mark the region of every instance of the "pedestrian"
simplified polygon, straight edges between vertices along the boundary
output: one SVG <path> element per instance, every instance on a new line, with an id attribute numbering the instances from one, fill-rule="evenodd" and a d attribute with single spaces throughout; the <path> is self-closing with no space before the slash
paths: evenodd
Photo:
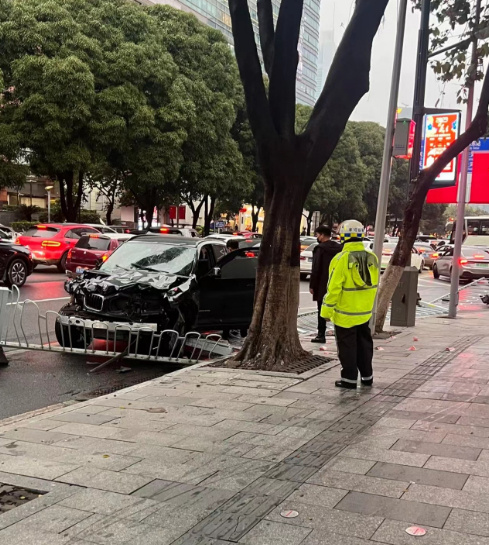
<path id="1" fill-rule="evenodd" d="M 226 243 L 226 248 L 228 253 L 230 253 L 234 251 L 239 250 L 239 240 L 238 240 L 235 238 L 230 238 Z"/>
<path id="2" fill-rule="evenodd" d="M 365 249 L 362 241 L 364 237 L 364 229 L 362 224 L 355 220 L 347 220 L 340 225 L 340 239 L 343 244 L 343 250 L 331 261 L 328 289 L 322 305 L 321 316 L 332 321 L 334 325 L 341 370 L 341 379 L 335 382 L 335 386 L 350 389 L 356 389 L 359 370 L 362 386 L 372 386 L 373 382 L 373 342 L 369 322 L 371 317 L 379 281 L 379 267 L 376 255 Z"/>
<path id="3" fill-rule="evenodd" d="M 314 249 L 313 254 L 312 272 L 310 278 L 310 292 L 317 303 L 318 309 L 318 335 L 310 342 L 317 343 L 326 343 L 326 320 L 321 317 L 321 306 L 327 287 L 329 275 L 329 268 L 332 260 L 341 250 L 341 245 L 331 240 L 332 232 L 329 227 L 322 225 L 316 229 L 315 234 L 317 238 L 318 244 Z"/>

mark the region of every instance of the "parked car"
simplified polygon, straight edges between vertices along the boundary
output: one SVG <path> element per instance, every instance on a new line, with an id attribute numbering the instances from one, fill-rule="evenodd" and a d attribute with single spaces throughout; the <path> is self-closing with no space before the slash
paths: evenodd
<path id="1" fill-rule="evenodd" d="M 77 242 L 73 248 L 69 250 L 66 263 L 66 272 L 69 278 L 73 278 L 81 274 L 86 270 L 92 269 L 100 263 L 106 261 L 113 251 L 121 244 L 134 237 L 134 235 L 128 234 L 111 233 L 105 234 L 93 233 L 88 235 L 83 235 Z"/>
<path id="2" fill-rule="evenodd" d="M 116 233 L 116 231 L 110 226 L 108 226 L 104 224 L 99 224 L 85 223 L 84 225 L 91 227 L 92 227 L 101 233 Z"/>
<path id="3" fill-rule="evenodd" d="M 460 262 L 460 279 L 473 280 L 479 278 L 489 277 L 489 251 L 479 247 L 474 247 L 462 246 Z M 453 254 L 454 251 L 453 246 L 445 246 L 433 266 L 433 275 L 436 280 L 441 276 L 451 277 Z"/>
<path id="4" fill-rule="evenodd" d="M 397 245 L 396 243 L 388 243 L 383 245 L 382 257 L 381 264 L 381 271 L 384 271 L 387 267 Z M 417 268 L 420 275 L 424 268 L 424 260 L 421 254 L 413 247 L 411 255 L 411 266 Z"/>
<path id="5" fill-rule="evenodd" d="M 32 253 L 32 258 L 34 267 L 39 264 L 51 265 L 55 265 L 61 273 L 66 271 L 66 262 L 69 250 L 74 247 L 77 241 L 85 234 L 94 233 L 98 232 L 95 228 L 82 224 L 67 223 L 57 224 L 40 224 L 27 230 L 25 233 L 17 237 L 16 243 L 29 248 Z"/>
<path id="6" fill-rule="evenodd" d="M 167 235 L 174 235 L 188 237 L 199 237 L 198 232 L 194 229 L 187 227 L 175 227 L 164 225 L 156 227 L 152 227 L 147 230 L 148 233 L 151 233 Z"/>
<path id="7" fill-rule="evenodd" d="M 17 235 L 17 234 L 11 227 L 5 226 L 2 224 L 0 224 L 0 238 L 6 240 L 14 241 Z"/>
<path id="8" fill-rule="evenodd" d="M 315 243 L 317 244 L 317 240 L 316 237 L 306 236 L 301 236 L 300 239 L 301 252 L 307 250 L 311 245 Z"/>
<path id="9" fill-rule="evenodd" d="M 71 301 L 61 309 L 56 328 L 58 341 L 62 344 L 68 341 L 68 327 L 63 322 L 64 316 L 121 323 L 142 323 L 158 331 L 174 329 L 182 333 L 194 330 L 200 331 L 236 329 L 246 332 L 251 322 L 253 307 L 257 259 L 247 257 L 245 248 L 227 254 L 224 242 L 174 236 L 143 235 L 133 238 L 117 248 L 97 269 L 85 271 L 82 277 L 65 283 L 65 289 L 71 296 Z M 91 328 L 84 329 L 80 326 L 72 329 L 71 335 L 73 346 L 84 347 L 84 340 L 91 335 Z"/>
<path id="10" fill-rule="evenodd" d="M 435 251 L 429 243 L 415 243 L 414 246 L 422 256 L 424 261 L 425 266 L 432 270 L 433 264 L 435 260 L 439 255 L 437 251 Z"/>
<path id="11" fill-rule="evenodd" d="M 311 274 L 312 270 L 313 254 L 314 248 L 318 245 L 317 240 L 316 242 L 307 247 L 306 250 L 302 251 L 300 255 L 300 280 L 306 280 L 309 275 Z"/>
<path id="12" fill-rule="evenodd" d="M 30 250 L 20 245 L 14 244 L 10 241 L 0 240 L 0 278 L 3 283 L 9 287 L 15 286 L 20 287 L 24 285 L 28 276 L 32 274 L 33 270 L 32 255 Z"/>

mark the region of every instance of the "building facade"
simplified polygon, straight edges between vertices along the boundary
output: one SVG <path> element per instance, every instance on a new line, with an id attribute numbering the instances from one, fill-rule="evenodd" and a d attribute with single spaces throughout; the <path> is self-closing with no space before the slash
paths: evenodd
<path id="1" fill-rule="evenodd" d="M 297 73 L 297 102 L 308 105 L 314 105 L 317 93 L 319 46 L 320 0 L 304 0 L 304 8 L 298 49 L 300 57 Z M 142 4 L 167 4 L 194 14 L 203 22 L 213 28 L 220 30 L 225 36 L 229 43 L 233 44 L 230 13 L 227 0 L 135 0 Z M 259 51 L 261 55 L 258 36 L 258 22 L 256 0 L 248 0 L 252 20 Z M 275 19 L 279 16 L 280 0 L 272 0 Z"/>

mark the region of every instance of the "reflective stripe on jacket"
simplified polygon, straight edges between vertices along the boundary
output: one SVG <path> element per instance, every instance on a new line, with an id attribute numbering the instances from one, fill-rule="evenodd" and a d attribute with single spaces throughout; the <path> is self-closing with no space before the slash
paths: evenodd
<path id="1" fill-rule="evenodd" d="M 350 328 L 364 323 L 370 320 L 379 281 L 379 269 L 377 257 L 372 252 L 365 250 L 362 242 L 349 242 L 344 245 L 343 251 L 331 261 L 327 295 L 324 298 L 321 310 L 321 316 L 332 321 L 335 325 L 346 328 Z"/>

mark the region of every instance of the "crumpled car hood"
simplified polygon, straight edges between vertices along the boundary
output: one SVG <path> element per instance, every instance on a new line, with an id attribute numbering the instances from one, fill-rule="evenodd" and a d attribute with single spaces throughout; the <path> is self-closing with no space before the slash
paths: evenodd
<path id="1" fill-rule="evenodd" d="M 101 289 L 103 291 L 119 291 L 136 285 L 140 288 L 148 287 L 149 288 L 154 288 L 161 291 L 167 291 L 170 287 L 176 283 L 180 283 L 184 278 L 166 273 L 159 273 L 148 271 L 121 271 L 109 276 L 102 275 L 97 271 L 88 271 L 80 283 L 88 291 L 93 291 Z"/>

